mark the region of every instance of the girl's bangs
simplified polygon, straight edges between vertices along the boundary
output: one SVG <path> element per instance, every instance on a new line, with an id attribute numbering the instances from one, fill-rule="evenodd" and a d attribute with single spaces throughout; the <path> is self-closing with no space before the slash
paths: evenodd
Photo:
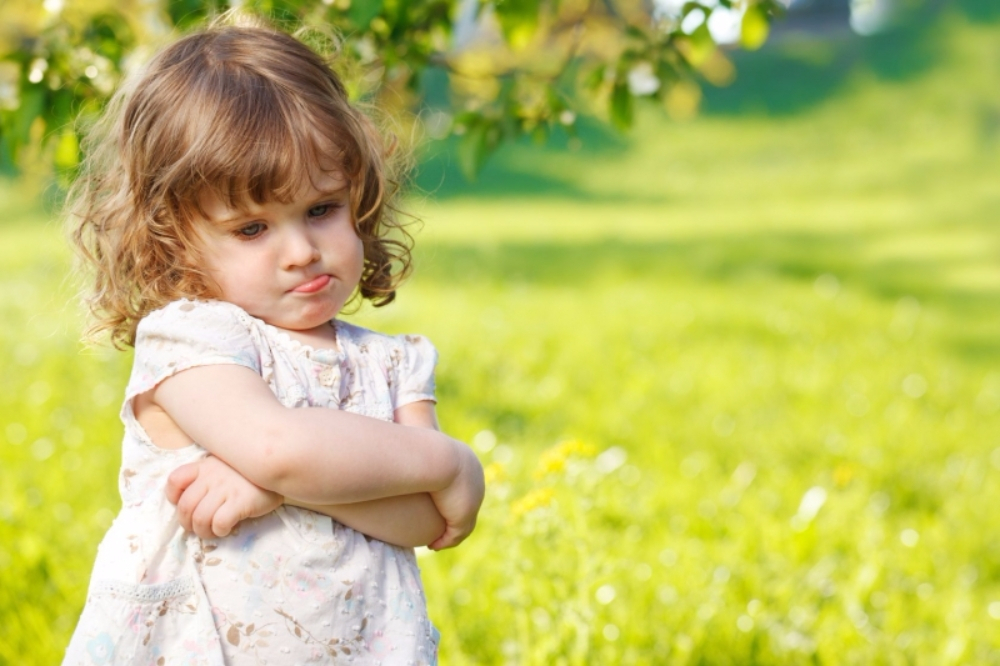
<path id="1" fill-rule="evenodd" d="M 250 109 L 238 109 L 242 121 L 231 118 L 228 122 L 216 123 L 217 129 L 196 150 L 195 164 L 189 173 L 196 175 L 186 192 L 176 192 L 177 201 L 189 204 L 180 212 L 187 218 L 194 214 L 207 218 L 201 204 L 205 196 L 223 202 L 232 211 L 246 211 L 254 206 L 276 201 L 289 204 L 308 185 L 316 187 L 315 176 L 321 173 L 340 172 L 343 178 L 353 182 L 352 163 L 342 146 L 346 137 L 343 132 L 338 132 L 335 119 L 318 117 L 301 109 L 261 108 L 258 104 L 254 115 L 242 115 Z"/>

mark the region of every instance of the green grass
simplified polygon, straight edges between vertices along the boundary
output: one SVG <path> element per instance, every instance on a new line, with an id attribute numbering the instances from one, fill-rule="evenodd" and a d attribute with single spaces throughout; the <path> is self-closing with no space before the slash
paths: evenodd
<path id="1" fill-rule="evenodd" d="M 695 122 L 673 125 L 648 112 L 630 139 L 593 139 L 577 151 L 519 146 L 502 152 L 475 185 L 441 185 L 436 198 L 416 204 L 427 223 L 418 240 L 418 274 L 389 309 L 359 313 L 357 320 L 386 331 L 423 331 L 440 347 L 439 410 L 444 427 L 479 450 L 492 480 L 479 531 L 461 549 L 421 557 L 433 618 L 443 633 L 443 663 L 770 664 L 804 663 L 897 664 L 1000 663 L 1000 360 L 999 144 L 990 121 L 1000 110 L 1000 29 L 953 20 L 939 24 L 932 60 L 902 77 L 857 61 L 799 109 L 764 103 L 776 83 L 754 82 L 763 101 L 742 112 L 726 96 L 708 98 L 708 112 Z M 10 185 L 0 192 L 0 369 L 0 664 L 56 663 L 82 604 L 96 545 L 117 506 L 118 404 L 130 361 L 127 353 L 81 350 L 66 272 L 68 254 L 57 230 Z M 803 47 L 787 44 L 760 59 Z M 739 66 L 753 76 L 756 60 Z"/>

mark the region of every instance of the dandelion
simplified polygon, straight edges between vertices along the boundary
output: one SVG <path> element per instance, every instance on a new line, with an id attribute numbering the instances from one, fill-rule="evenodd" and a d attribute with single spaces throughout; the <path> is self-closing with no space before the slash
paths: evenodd
<path id="1" fill-rule="evenodd" d="M 833 472 L 833 476 L 834 482 L 837 487 L 844 487 L 851 481 L 854 476 L 854 469 L 850 464 L 841 463 L 836 466 Z"/>
<path id="2" fill-rule="evenodd" d="M 574 439 L 565 441 L 544 451 L 539 459 L 533 475 L 536 480 L 552 474 L 558 474 L 564 470 L 567 462 L 571 457 L 591 457 L 594 453 L 594 447 Z"/>
<path id="3" fill-rule="evenodd" d="M 531 491 L 511 504 L 511 513 L 513 517 L 519 517 L 534 510 L 548 505 L 554 497 L 554 491 L 552 488 L 539 488 Z"/>
<path id="4" fill-rule="evenodd" d="M 533 477 L 537 480 L 549 475 L 561 473 L 565 466 L 566 458 L 558 448 L 554 448 L 543 452 L 534 471 Z"/>
<path id="5" fill-rule="evenodd" d="M 506 480 L 506 471 L 503 465 L 498 462 L 492 462 L 485 467 L 484 472 L 485 481 L 487 486 Z"/>

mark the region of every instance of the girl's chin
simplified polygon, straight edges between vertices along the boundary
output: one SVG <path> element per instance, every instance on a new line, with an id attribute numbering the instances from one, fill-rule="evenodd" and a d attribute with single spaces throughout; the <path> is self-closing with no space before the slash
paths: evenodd
<path id="1" fill-rule="evenodd" d="M 335 319 L 343 304 L 324 299 L 308 303 L 298 303 L 295 307 L 275 308 L 257 308 L 242 306 L 249 314 L 275 327 L 288 330 L 304 332 L 315 329 L 328 324 L 330 320 Z"/>
<path id="2" fill-rule="evenodd" d="M 279 324 L 279 327 L 302 331 L 308 331 L 328 324 L 330 320 L 335 319 L 340 309 L 332 304 L 323 306 L 319 306 L 312 308 L 307 308 L 290 318 L 286 325 L 283 326 Z"/>

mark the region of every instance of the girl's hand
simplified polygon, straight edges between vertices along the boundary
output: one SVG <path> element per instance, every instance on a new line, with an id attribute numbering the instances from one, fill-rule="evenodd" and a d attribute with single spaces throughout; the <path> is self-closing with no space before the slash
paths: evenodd
<path id="1" fill-rule="evenodd" d="M 442 490 L 430 493 L 432 499 L 446 524 L 445 532 L 427 547 L 433 550 L 439 550 L 457 546 L 470 535 L 475 527 L 478 512 L 484 498 L 485 484 L 483 469 L 478 459 L 469 447 L 459 443 L 457 447 L 459 458 L 458 472 L 450 485 Z"/>
<path id="2" fill-rule="evenodd" d="M 284 500 L 281 495 L 261 488 L 253 484 L 216 456 L 209 456 L 199 461 L 178 467 L 169 476 L 166 490 L 167 500 L 176 505 L 179 521 L 185 529 L 204 539 L 227 536 L 238 523 L 248 518 L 263 516 L 281 506 Z"/>
<path id="3" fill-rule="evenodd" d="M 451 450 L 457 458 L 457 471 L 448 486 L 438 491 L 429 493 L 434 506 L 445 525 L 445 530 L 432 532 L 439 535 L 428 546 L 432 551 L 458 546 L 474 529 L 479 508 L 483 500 L 485 486 L 482 467 L 474 453 L 465 445 L 455 440 L 450 440 Z M 394 418 L 396 423 L 435 430 L 439 429 L 433 401 L 417 401 L 395 409 Z"/>

